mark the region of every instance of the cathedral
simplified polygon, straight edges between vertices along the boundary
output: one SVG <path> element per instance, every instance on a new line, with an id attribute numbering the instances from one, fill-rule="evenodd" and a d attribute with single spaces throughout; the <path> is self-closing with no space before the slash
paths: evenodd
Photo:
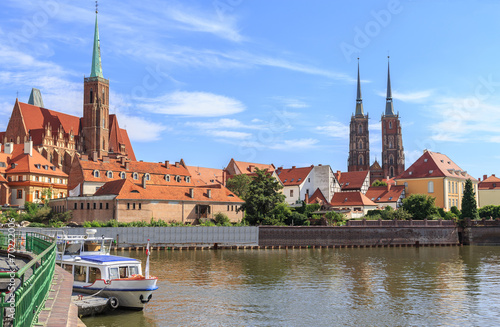
<path id="1" fill-rule="evenodd" d="M 382 166 L 377 160 L 370 166 L 370 150 L 369 143 L 368 114 L 364 114 L 361 92 L 359 61 L 358 62 L 357 91 L 355 114 L 352 115 L 350 125 L 348 167 L 348 171 L 370 171 L 370 179 L 372 183 L 376 180 L 395 177 L 401 174 L 405 171 L 405 159 L 399 115 L 394 113 L 390 76 L 390 68 L 388 63 L 387 92 L 385 111 L 381 118 L 382 144 Z"/>
<path id="2" fill-rule="evenodd" d="M 77 117 L 60 112 L 44 108 L 43 101 L 39 90 L 33 89 L 27 104 L 16 100 L 6 131 L 0 133 L 0 142 L 19 144 L 32 140 L 35 149 L 51 163 L 68 174 L 74 160 L 78 156 L 86 156 L 94 158 L 110 157 L 115 158 L 125 157 L 133 161 L 136 160 L 133 149 L 126 130 L 119 127 L 117 117 L 109 114 L 109 80 L 104 78 L 102 72 L 97 14 L 97 9 L 96 14 L 91 71 L 90 77 L 84 77 L 83 88 L 83 117 Z"/>

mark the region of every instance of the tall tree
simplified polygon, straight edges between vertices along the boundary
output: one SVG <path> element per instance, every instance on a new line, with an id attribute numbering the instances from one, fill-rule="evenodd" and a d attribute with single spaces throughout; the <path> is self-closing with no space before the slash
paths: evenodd
<path id="1" fill-rule="evenodd" d="M 404 199 L 402 208 L 408 212 L 415 220 L 422 220 L 426 218 L 431 217 L 434 215 L 438 215 L 438 209 L 435 205 L 435 198 L 431 196 L 422 194 L 413 194 L 409 197 Z"/>
<path id="2" fill-rule="evenodd" d="M 249 184 L 245 199 L 246 203 L 242 206 L 245 211 L 245 219 L 249 224 L 254 225 L 260 224 L 267 218 L 271 218 L 271 213 L 277 204 L 284 202 L 285 196 L 279 192 L 283 187 L 281 185 L 272 175 L 264 170 L 256 169 L 256 175 Z"/>
<path id="3" fill-rule="evenodd" d="M 465 184 L 462 201 L 462 218 L 479 219 L 476 200 L 472 182 L 469 178 Z"/>
<path id="4" fill-rule="evenodd" d="M 234 193 L 239 197 L 244 200 L 250 184 L 251 182 L 251 178 L 247 175 L 245 174 L 235 175 L 234 177 L 229 179 L 226 184 L 227 188 Z"/>

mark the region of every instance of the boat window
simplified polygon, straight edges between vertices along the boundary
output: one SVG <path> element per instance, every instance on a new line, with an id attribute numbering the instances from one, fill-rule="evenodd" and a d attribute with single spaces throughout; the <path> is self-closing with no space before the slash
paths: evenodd
<path id="1" fill-rule="evenodd" d="M 77 281 L 82 282 L 86 282 L 86 276 L 87 270 L 85 266 L 74 265 L 74 280 Z"/>
<path id="2" fill-rule="evenodd" d="M 119 268 L 120 278 L 127 278 L 128 276 L 127 271 L 127 267 L 120 266 Z"/>
<path id="3" fill-rule="evenodd" d="M 119 268 L 109 268 L 109 275 L 110 279 L 117 279 L 119 278 L 118 269 Z"/>
<path id="4" fill-rule="evenodd" d="M 88 282 L 91 283 L 95 282 L 96 280 L 101 279 L 101 272 L 99 268 L 97 267 L 89 267 L 89 278 Z"/>
<path id="5" fill-rule="evenodd" d="M 65 264 L 63 265 L 63 269 L 70 273 L 71 274 L 73 274 L 73 265 Z"/>
<path id="6" fill-rule="evenodd" d="M 77 255 L 80 253 L 81 247 L 81 243 L 75 243 L 71 244 L 71 243 L 66 245 L 66 249 L 64 253 L 64 254 L 69 255 Z"/>
<path id="7" fill-rule="evenodd" d="M 129 271 L 130 275 L 137 275 L 139 274 L 139 270 L 137 266 L 129 266 Z"/>
<path id="8" fill-rule="evenodd" d="M 84 251 L 92 251 L 90 252 L 96 251 L 100 251 L 101 245 L 100 243 L 93 241 L 89 241 L 91 242 L 85 242 L 84 245 Z"/>
<path id="9" fill-rule="evenodd" d="M 104 249 L 100 250 L 106 254 L 109 254 L 110 252 L 111 244 L 113 240 L 105 240 L 103 243 L 103 248 Z"/>

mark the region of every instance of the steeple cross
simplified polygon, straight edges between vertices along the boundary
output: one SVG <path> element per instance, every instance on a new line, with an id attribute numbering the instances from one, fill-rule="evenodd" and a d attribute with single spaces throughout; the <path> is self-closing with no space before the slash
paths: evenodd
<path id="1" fill-rule="evenodd" d="M 96 9 L 96 15 L 98 12 L 98 1 L 97 0 L 95 1 L 96 5 L 95 3 Z"/>

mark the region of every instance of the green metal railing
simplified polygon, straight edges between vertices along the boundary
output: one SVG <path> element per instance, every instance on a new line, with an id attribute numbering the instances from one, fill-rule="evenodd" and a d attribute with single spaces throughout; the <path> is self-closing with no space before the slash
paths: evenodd
<path id="1" fill-rule="evenodd" d="M 10 246 L 5 242 L 12 242 L 16 249 L 23 248 L 36 255 L 31 261 L 22 267 L 19 271 L 10 273 L 6 272 L 0 273 L 0 283 L 11 285 L 15 282 L 16 289 L 13 296 L 4 292 L 0 293 L 0 327 L 6 325 L 17 327 L 32 326 L 37 322 L 39 313 L 43 308 L 49 293 L 54 274 L 56 255 L 56 243 L 54 238 L 42 234 L 31 232 L 24 233 L 16 233 L 13 241 L 5 235 L 0 234 L 0 247 L 4 248 Z"/>

